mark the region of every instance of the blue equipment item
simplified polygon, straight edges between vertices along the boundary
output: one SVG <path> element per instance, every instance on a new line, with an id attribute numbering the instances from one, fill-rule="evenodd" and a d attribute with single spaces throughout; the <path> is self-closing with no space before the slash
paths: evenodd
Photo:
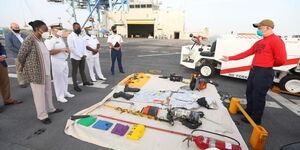
<path id="1" fill-rule="evenodd" d="M 92 127 L 98 129 L 104 130 L 108 130 L 113 124 L 113 123 L 107 121 L 101 120 L 97 121 Z"/>

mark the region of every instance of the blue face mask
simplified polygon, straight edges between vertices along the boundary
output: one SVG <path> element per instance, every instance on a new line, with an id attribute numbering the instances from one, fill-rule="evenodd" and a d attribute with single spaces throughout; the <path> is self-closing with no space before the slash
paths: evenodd
<path id="1" fill-rule="evenodd" d="M 257 30 L 257 35 L 262 36 L 263 36 L 263 31 L 261 30 Z"/>
<path id="2" fill-rule="evenodd" d="M 89 35 L 92 35 L 93 33 L 92 29 L 91 31 L 90 29 L 88 32 Z"/>

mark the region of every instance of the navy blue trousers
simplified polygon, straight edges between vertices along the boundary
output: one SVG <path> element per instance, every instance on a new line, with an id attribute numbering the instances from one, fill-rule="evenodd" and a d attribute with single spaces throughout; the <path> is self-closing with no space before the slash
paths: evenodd
<path id="1" fill-rule="evenodd" d="M 258 67 L 254 66 L 250 71 L 249 76 L 247 82 L 246 96 L 247 98 L 247 106 L 246 111 L 257 124 L 261 124 L 263 113 L 265 106 L 266 99 L 266 95 L 268 91 L 271 87 L 273 82 L 274 76 L 274 72 L 272 68 L 266 68 Z"/>
<path id="2" fill-rule="evenodd" d="M 111 49 L 111 57 L 112 63 L 111 68 L 111 72 L 114 73 L 114 66 L 116 59 L 117 59 L 119 71 L 122 72 L 123 72 L 122 61 L 122 54 L 121 49 L 118 51 L 117 51 L 113 49 Z"/>

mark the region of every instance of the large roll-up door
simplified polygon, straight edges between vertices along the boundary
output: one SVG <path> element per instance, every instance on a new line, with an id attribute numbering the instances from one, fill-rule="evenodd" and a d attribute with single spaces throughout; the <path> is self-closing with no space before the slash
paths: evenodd
<path id="1" fill-rule="evenodd" d="M 128 37 L 139 38 L 147 38 L 150 34 L 150 36 L 154 36 L 154 21 L 127 21 L 127 25 Z"/>

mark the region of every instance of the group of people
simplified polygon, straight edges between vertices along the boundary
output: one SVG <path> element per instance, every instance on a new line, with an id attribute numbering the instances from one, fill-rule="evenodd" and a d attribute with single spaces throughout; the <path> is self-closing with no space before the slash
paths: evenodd
<path id="1" fill-rule="evenodd" d="M 97 39 L 88 28 L 84 29 L 86 33 L 85 37 L 81 37 L 81 26 L 77 23 L 73 23 L 73 31 L 67 38 L 68 49 L 61 37 L 62 33 L 59 26 L 51 26 L 52 38 L 44 42 L 42 35 L 48 31 L 46 24 L 38 20 L 29 23 L 33 29 L 34 33 L 28 36 L 20 34 L 20 30 L 17 24 L 11 24 L 12 33 L 7 35 L 7 46 L 13 53 L 15 57 L 18 79 L 20 87 L 26 87 L 26 82 L 29 82 L 32 89 L 35 104 L 37 112 L 37 117 L 45 124 L 51 123 L 47 113 L 57 113 L 63 111 L 54 107 L 52 101 L 50 66 L 50 56 L 51 54 L 52 71 L 55 91 L 58 102 L 67 102 L 66 97 L 74 97 L 74 95 L 68 92 L 68 66 L 66 60 L 70 52 L 71 56 L 73 85 L 75 91 L 80 92 L 81 90 L 78 85 L 77 80 L 77 75 L 78 67 L 84 85 L 93 85 L 87 79 L 84 72 L 85 62 L 87 60 L 92 81 L 96 81 L 96 76 L 93 70 L 95 68 L 97 76 L 102 80 L 106 80 L 101 71 L 99 60 L 99 53 L 100 45 Z M 273 67 L 277 67 L 285 64 L 287 60 L 287 55 L 284 42 L 278 36 L 273 33 L 274 25 L 272 20 L 267 19 L 253 25 L 257 29 L 257 35 L 264 37 L 255 43 L 249 50 L 234 56 L 225 56 L 219 60 L 224 62 L 242 59 L 249 56 L 254 55 L 251 69 L 248 77 L 246 93 L 247 101 L 246 111 L 257 125 L 261 123 L 266 101 L 266 95 L 268 90 L 271 86 L 274 78 L 274 74 Z M 6 59 L 6 53 L 4 47 L 0 44 L 0 90 L 5 104 L 19 104 L 23 102 L 11 98 L 10 91 Z M 109 36 L 107 42 L 111 49 L 111 59 L 112 61 L 111 72 L 113 76 L 114 72 L 114 63 L 117 58 L 120 73 L 124 73 L 121 61 L 122 56 L 121 50 L 123 41 L 121 36 L 117 34 L 116 26 L 111 27 L 113 34 Z M 246 118 L 242 118 L 242 121 L 249 123 Z"/>
<path id="2" fill-rule="evenodd" d="M 26 88 L 28 84 L 30 84 L 37 113 L 37 117 L 42 123 L 47 124 L 52 122 L 47 114 L 63 112 L 63 109 L 55 108 L 52 101 L 51 74 L 52 76 L 57 101 L 64 103 L 68 101 L 66 98 L 71 98 L 75 96 L 68 91 L 68 77 L 69 73 L 68 62 L 69 54 L 71 59 L 72 69 L 72 78 L 74 90 L 78 92 L 82 91 L 77 82 L 77 73 L 79 69 L 83 84 L 88 86 L 93 84 L 92 82 L 97 82 L 97 75 L 100 80 L 106 80 L 101 71 L 99 57 L 100 43 L 90 27 L 85 28 L 86 35 L 82 37 L 81 33 L 82 29 L 79 23 L 73 23 L 73 32 L 70 33 L 67 38 L 67 45 L 62 38 L 63 33 L 63 29 L 60 24 L 51 26 L 50 36 L 47 36 L 48 28 L 44 21 L 36 20 L 29 23 L 33 30 L 33 34 L 27 35 L 21 33 L 18 24 L 12 23 L 10 28 L 11 32 L 6 35 L 6 45 L 8 49 L 12 51 L 15 59 L 16 69 L 19 86 L 22 88 Z M 7 54 L 0 42 L 0 89 L 5 105 L 22 103 L 22 101 L 11 98 L 9 81 L 6 58 L 7 58 Z M 121 49 L 123 41 L 121 36 L 117 34 L 116 26 L 111 27 L 113 34 L 109 36 L 107 42 L 111 49 L 111 55 L 112 61 L 111 72 L 114 76 L 114 63 L 116 59 L 118 60 L 119 72 L 124 73 L 121 61 L 122 54 Z M 87 79 L 85 73 L 85 64 L 86 60 L 88 65 L 91 82 Z"/>

